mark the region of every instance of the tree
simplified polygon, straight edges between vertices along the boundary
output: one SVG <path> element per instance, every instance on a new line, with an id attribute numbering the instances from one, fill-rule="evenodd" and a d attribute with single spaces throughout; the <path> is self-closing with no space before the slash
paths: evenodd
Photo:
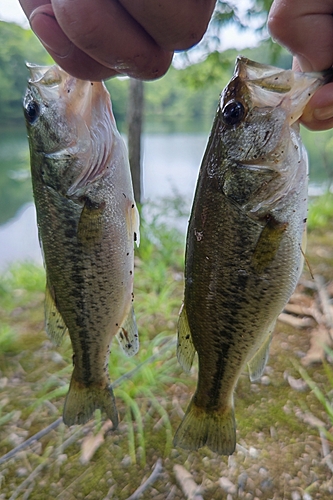
<path id="1" fill-rule="evenodd" d="M 8 124 L 23 121 L 22 106 L 22 99 L 25 89 L 28 76 L 28 72 L 25 65 L 26 61 L 42 64 L 50 63 L 50 57 L 32 32 L 31 30 L 25 30 L 15 24 L 0 21 L 0 86 L 1 90 L 0 99 L 0 123 L 8 127 Z"/>
<path id="2" fill-rule="evenodd" d="M 135 199 L 137 203 L 141 203 L 142 182 L 141 151 L 141 139 L 143 119 L 144 101 L 144 85 L 142 81 L 134 79 L 130 79 L 128 106 L 128 116 L 127 120 L 128 126 L 128 143 L 129 161 L 131 170 L 134 193 Z"/>
<path id="3" fill-rule="evenodd" d="M 221 30 L 227 23 L 234 23 L 241 29 L 245 29 L 251 26 L 255 26 L 254 29 L 260 33 L 263 33 L 266 24 L 267 14 L 273 0 L 252 0 L 251 6 L 245 11 L 240 9 L 238 5 L 231 0 L 227 1 L 218 0 L 216 6 L 212 21 L 206 35 L 201 43 L 196 50 L 204 50 L 207 54 L 212 53 L 215 60 L 213 63 L 218 59 L 219 63 L 223 65 L 223 62 L 217 49 L 220 44 Z M 141 158 L 141 134 L 143 118 L 143 82 L 131 80 L 128 104 L 127 120 L 129 157 L 136 201 L 141 203 L 141 179 L 142 175 Z M 213 70 L 214 76 L 212 80 L 216 79 L 216 71 Z"/>

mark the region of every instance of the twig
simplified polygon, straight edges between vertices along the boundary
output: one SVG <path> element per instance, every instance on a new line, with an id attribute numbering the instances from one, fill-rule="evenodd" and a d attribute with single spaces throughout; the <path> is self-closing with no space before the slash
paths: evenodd
<path id="1" fill-rule="evenodd" d="M 314 280 L 308 280 L 304 278 L 301 278 L 298 282 L 306 288 L 313 290 L 317 290 L 317 286 Z"/>
<path id="2" fill-rule="evenodd" d="M 323 453 L 324 461 L 330 470 L 332 473 L 333 471 L 333 464 L 332 460 L 330 456 L 330 451 L 327 440 L 326 439 L 322 430 L 320 430 L 320 436 L 322 445 L 322 449 Z"/>
<path id="3" fill-rule="evenodd" d="M 34 482 L 25 492 L 22 498 L 22 500 L 28 500 L 29 497 L 33 490 L 35 486 Z"/>
<path id="4" fill-rule="evenodd" d="M 325 320 L 326 327 L 328 328 L 331 339 L 332 341 L 333 331 L 333 318 L 331 314 L 330 301 L 329 297 L 326 291 L 323 277 L 319 275 L 315 275 L 315 281 L 317 285 L 318 295 Z"/>
<path id="5" fill-rule="evenodd" d="M 308 316 L 313 318 L 318 324 L 322 323 L 323 319 L 323 316 L 321 312 L 317 308 L 312 306 L 310 307 L 292 303 L 287 303 L 285 307 L 284 308 L 284 312 L 297 315 L 300 316 Z"/>
<path id="6" fill-rule="evenodd" d="M 158 459 L 155 465 L 154 469 L 152 473 L 144 483 L 140 485 L 140 487 L 126 500 L 136 500 L 147 490 L 149 486 L 153 484 L 162 471 L 162 460 Z"/>
<path id="7" fill-rule="evenodd" d="M 312 319 L 308 317 L 298 318 L 289 314 L 283 313 L 281 313 L 278 317 L 278 321 L 280 321 L 296 328 L 305 328 L 313 325 Z"/>
<path id="8" fill-rule="evenodd" d="M 193 477 L 183 466 L 176 464 L 173 469 L 177 480 L 187 500 L 204 500 L 200 492 L 200 486 L 194 481 Z"/>
<path id="9" fill-rule="evenodd" d="M 104 443 L 105 439 L 105 435 L 109 430 L 113 428 L 113 425 L 110 419 L 107 419 L 104 423 L 100 431 L 95 435 L 91 434 L 86 436 L 83 440 L 81 447 L 81 452 L 80 463 L 85 466 L 91 459 L 99 447 Z"/>
<path id="10" fill-rule="evenodd" d="M 35 441 L 40 439 L 53 430 L 59 426 L 62 421 L 62 417 L 59 417 L 59 418 L 47 427 L 43 429 L 16 447 L 0 458 L 0 465 L 11 458 L 15 455 L 20 451 L 32 444 Z"/>
<path id="11" fill-rule="evenodd" d="M 311 309 L 302 305 L 298 304 L 291 303 L 287 303 L 284 308 L 285 313 L 289 313 L 301 316 L 313 316 Z"/>
<path id="12" fill-rule="evenodd" d="M 48 465 L 49 465 L 49 458 L 47 457 L 44 462 L 43 462 L 36 467 L 32 472 L 18 487 L 13 493 L 9 500 L 15 500 L 21 492 L 23 490 L 29 486 L 43 469 Z"/>
<path id="13" fill-rule="evenodd" d="M 308 411 L 305 414 L 300 408 L 296 407 L 294 409 L 295 416 L 312 427 L 319 429 L 321 428 L 325 428 L 326 424 L 318 418 Z"/>
<path id="14" fill-rule="evenodd" d="M 115 489 L 116 489 L 116 484 L 113 484 L 110 488 L 107 494 L 104 498 L 103 500 L 111 500 Z"/>

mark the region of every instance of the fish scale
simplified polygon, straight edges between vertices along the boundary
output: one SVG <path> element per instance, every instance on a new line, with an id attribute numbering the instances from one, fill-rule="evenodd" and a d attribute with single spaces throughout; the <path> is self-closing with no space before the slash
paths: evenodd
<path id="1" fill-rule="evenodd" d="M 184 303 L 179 317 L 177 354 L 180 363 L 187 372 L 190 368 L 196 351 L 198 355 L 198 379 L 196 391 L 175 436 L 174 445 L 193 451 L 206 445 L 213 451 L 226 455 L 232 454 L 236 445 L 236 431 L 233 397 L 238 378 L 248 365 L 251 380 L 257 380 L 262 374 L 268 357 L 269 347 L 276 320 L 296 286 L 303 264 L 302 246 L 307 208 L 307 156 L 301 142 L 297 120 L 314 91 L 328 79 L 320 74 L 303 74 L 263 65 L 239 56 L 236 62 L 234 76 L 222 93 L 210 137 L 200 170 L 188 228 L 186 246 Z"/>
<path id="2" fill-rule="evenodd" d="M 139 233 L 139 220 L 134 198 L 126 147 L 117 129 L 111 108 L 110 97 L 103 83 L 84 82 L 74 78 L 57 66 L 43 67 L 29 65 L 31 76 L 24 100 L 24 107 L 30 147 L 32 180 L 39 235 L 42 247 L 47 279 L 45 309 L 46 331 L 58 344 L 67 330 L 72 343 L 74 369 L 65 403 L 63 418 L 68 425 L 85 423 L 97 408 L 104 410 L 116 428 L 119 419 L 110 382 L 108 366 L 111 339 L 116 335 L 125 355 L 134 355 L 138 349 L 138 334 L 132 305 L 133 293 L 134 241 Z"/>

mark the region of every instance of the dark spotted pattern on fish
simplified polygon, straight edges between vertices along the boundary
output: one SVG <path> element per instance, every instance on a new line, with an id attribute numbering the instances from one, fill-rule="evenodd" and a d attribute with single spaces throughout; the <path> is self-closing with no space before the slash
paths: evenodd
<path id="1" fill-rule="evenodd" d="M 97 407 L 104 411 L 117 427 L 118 417 L 109 378 L 108 363 L 111 339 L 122 329 L 127 332 L 126 343 L 119 342 L 127 355 L 134 355 L 138 349 L 138 337 L 132 305 L 133 295 L 134 239 L 138 239 L 139 232 L 137 211 L 134 200 L 126 148 L 115 125 L 108 93 L 102 83 L 92 84 L 75 79 L 56 66 L 42 68 L 32 65 L 29 86 L 24 102 L 31 156 L 32 183 L 36 207 L 39 235 L 43 250 L 47 279 L 46 302 L 46 327 L 49 334 L 57 343 L 67 329 L 73 346 L 73 373 L 64 409 L 64 422 L 69 425 L 87 422 Z"/>
<path id="2" fill-rule="evenodd" d="M 295 74 L 291 71 L 260 65 L 244 58 L 238 58 L 234 76 L 222 93 L 212 130 L 200 170 L 187 234 L 186 251 L 184 304 L 180 315 L 178 329 L 178 358 L 185 370 L 189 370 L 196 350 L 199 364 L 197 389 L 175 436 L 175 445 L 192 451 L 206 445 L 212 450 L 225 455 L 233 454 L 236 444 L 236 434 L 233 404 L 233 393 L 240 375 L 248 363 L 251 381 L 261 376 L 267 360 L 270 342 L 276 320 L 294 289 L 302 268 L 302 244 L 307 207 L 307 158 L 301 142 L 297 120 L 311 95 L 326 80 L 319 75 Z"/>

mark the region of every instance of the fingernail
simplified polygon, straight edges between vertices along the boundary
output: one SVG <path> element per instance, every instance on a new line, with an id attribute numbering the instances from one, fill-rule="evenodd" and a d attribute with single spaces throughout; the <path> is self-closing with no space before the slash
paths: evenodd
<path id="1" fill-rule="evenodd" d="M 302 72 L 309 72 L 314 71 L 314 69 L 311 63 L 303 56 L 298 54 L 293 57 L 295 57 Z"/>
<path id="2" fill-rule="evenodd" d="M 327 120 L 333 118 L 333 105 L 325 107 L 321 108 L 318 108 L 313 111 L 313 115 L 315 119 L 322 121 Z"/>
<path id="3" fill-rule="evenodd" d="M 60 58 L 64 58 L 68 56 L 73 47 L 72 43 L 62 31 L 55 18 L 51 9 L 50 13 L 45 4 L 42 11 L 40 7 L 33 11 L 29 19 L 31 27 L 34 32 L 46 48 Z"/>

